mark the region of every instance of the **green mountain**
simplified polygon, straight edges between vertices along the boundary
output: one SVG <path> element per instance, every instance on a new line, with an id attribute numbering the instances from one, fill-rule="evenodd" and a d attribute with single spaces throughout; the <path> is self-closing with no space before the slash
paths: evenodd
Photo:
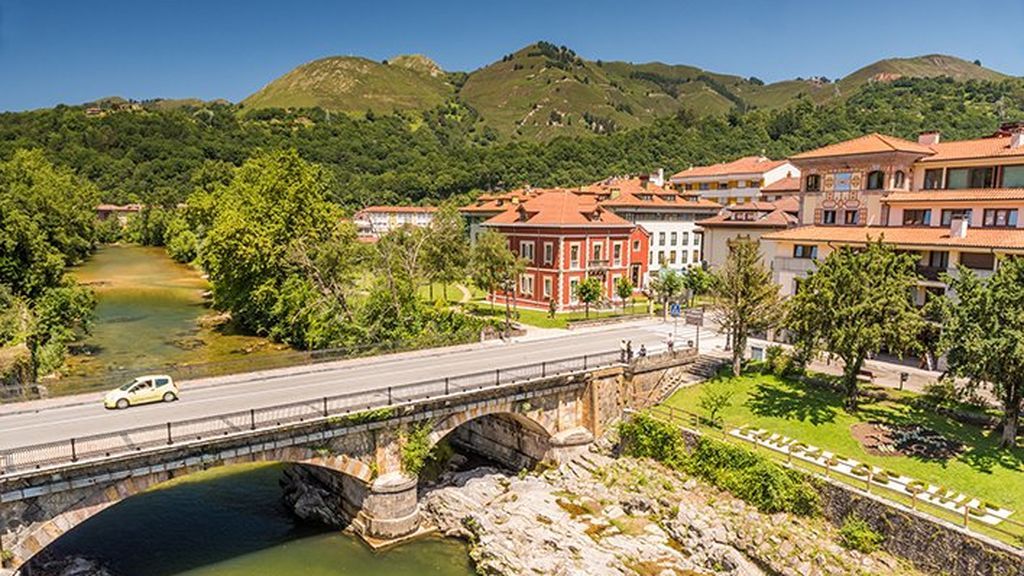
<path id="1" fill-rule="evenodd" d="M 242 104 L 247 108 L 289 108 L 320 107 L 328 110 L 361 113 L 371 110 L 376 113 L 386 113 L 395 110 L 427 110 L 438 106 L 455 93 L 446 75 L 434 62 L 423 56 L 398 56 L 390 61 L 378 62 L 359 57 L 328 57 L 304 64 L 269 83 L 262 89 L 243 100 Z"/>
<path id="2" fill-rule="evenodd" d="M 799 98 L 808 98 L 817 103 L 847 98 L 865 85 L 908 77 L 948 76 L 956 80 L 1002 80 L 1009 76 L 951 56 L 938 55 L 881 60 L 834 81 L 823 78 L 798 79 L 766 84 L 755 78 L 721 74 L 686 65 L 593 61 L 585 60 L 570 49 L 539 41 L 470 73 L 446 73 L 425 56 L 401 56 L 382 63 L 355 57 L 331 57 L 305 64 L 280 77 L 242 102 L 248 109 L 315 107 L 355 114 L 398 110 L 428 111 L 453 98 L 477 111 L 484 124 L 506 138 L 546 140 L 556 136 L 609 132 L 648 124 L 654 119 L 685 109 L 700 115 L 723 114 L 735 110 L 783 108 Z"/>

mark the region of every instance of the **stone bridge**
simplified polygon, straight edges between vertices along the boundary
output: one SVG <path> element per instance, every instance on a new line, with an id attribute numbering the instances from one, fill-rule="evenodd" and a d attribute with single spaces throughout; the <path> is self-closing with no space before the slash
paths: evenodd
<path id="1" fill-rule="evenodd" d="M 403 446 L 414 436 L 432 446 L 444 439 L 513 467 L 528 467 L 541 461 L 562 462 L 583 451 L 629 408 L 643 407 L 658 396 L 671 376 L 697 357 L 692 349 L 586 370 L 580 370 L 360 412 L 343 417 L 316 418 L 271 429 L 224 435 L 105 457 L 0 475 L 0 547 L 4 552 L 4 567 L 29 572 L 28 560 L 60 536 L 110 506 L 171 479 L 216 466 L 262 461 L 300 464 L 330 478 L 338 496 L 338 513 L 348 520 L 353 530 L 369 540 L 388 541 L 415 535 L 420 528 L 416 478 L 403 468 Z"/>

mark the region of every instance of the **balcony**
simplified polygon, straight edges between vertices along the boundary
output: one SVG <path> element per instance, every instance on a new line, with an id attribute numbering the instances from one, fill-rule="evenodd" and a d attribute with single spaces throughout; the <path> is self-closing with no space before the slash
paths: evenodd
<path id="1" fill-rule="evenodd" d="M 782 271 L 804 273 L 813 270 L 816 266 L 815 260 L 806 258 L 782 257 L 776 257 L 774 261 L 774 268 L 778 271 Z"/>
<path id="2" fill-rule="evenodd" d="M 588 271 L 601 271 L 606 270 L 609 266 L 609 259 L 590 259 L 587 263 L 587 267 Z"/>
<path id="3" fill-rule="evenodd" d="M 941 281 L 941 275 L 950 271 L 945 267 L 940 267 L 918 264 L 916 267 L 916 271 L 924 280 L 933 281 Z"/>

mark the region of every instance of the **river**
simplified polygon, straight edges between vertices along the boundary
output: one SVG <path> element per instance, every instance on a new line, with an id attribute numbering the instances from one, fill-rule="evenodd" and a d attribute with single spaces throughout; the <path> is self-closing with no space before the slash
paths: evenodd
<path id="1" fill-rule="evenodd" d="M 99 379 L 117 373 L 134 375 L 146 371 L 158 371 L 167 366 L 216 362 L 277 354 L 284 348 L 254 336 L 232 333 L 229 328 L 209 320 L 216 317 L 208 307 L 204 294 L 210 287 L 195 268 L 172 261 L 161 248 L 126 245 L 103 246 L 85 263 L 71 271 L 78 281 L 93 288 L 97 298 L 96 320 L 91 335 L 73 348 L 62 379 L 50 385 L 57 392 L 65 392 L 103 384 Z"/>
<path id="2" fill-rule="evenodd" d="M 413 541 L 384 552 L 374 553 L 354 537 L 336 531 L 299 524 L 281 502 L 281 464 L 252 464 L 213 469 L 184 477 L 128 499 L 90 519 L 57 540 L 47 550 L 57 556 L 78 555 L 97 560 L 119 576 L 470 576 L 474 573 L 464 542 L 432 538 Z"/>

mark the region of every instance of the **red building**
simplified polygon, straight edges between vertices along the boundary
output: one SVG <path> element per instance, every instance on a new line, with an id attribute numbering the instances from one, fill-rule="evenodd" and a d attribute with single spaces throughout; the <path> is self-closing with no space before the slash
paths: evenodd
<path id="1" fill-rule="evenodd" d="M 593 196 L 580 196 L 568 190 L 553 190 L 542 192 L 486 220 L 482 225 L 500 232 L 509 239 L 511 251 L 528 261 L 526 271 L 521 277 L 515 297 L 518 305 L 546 309 L 552 299 L 560 310 L 576 307 L 575 287 L 585 278 L 592 276 L 602 279 L 606 300 L 610 302 L 617 299 L 614 289 L 615 281 L 621 277 L 629 278 L 638 292 L 646 275 L 649 235 L 644 229 L 601 207 Z M 503 303 L 505 294 L 497 293 L 496 298 Z"/>

